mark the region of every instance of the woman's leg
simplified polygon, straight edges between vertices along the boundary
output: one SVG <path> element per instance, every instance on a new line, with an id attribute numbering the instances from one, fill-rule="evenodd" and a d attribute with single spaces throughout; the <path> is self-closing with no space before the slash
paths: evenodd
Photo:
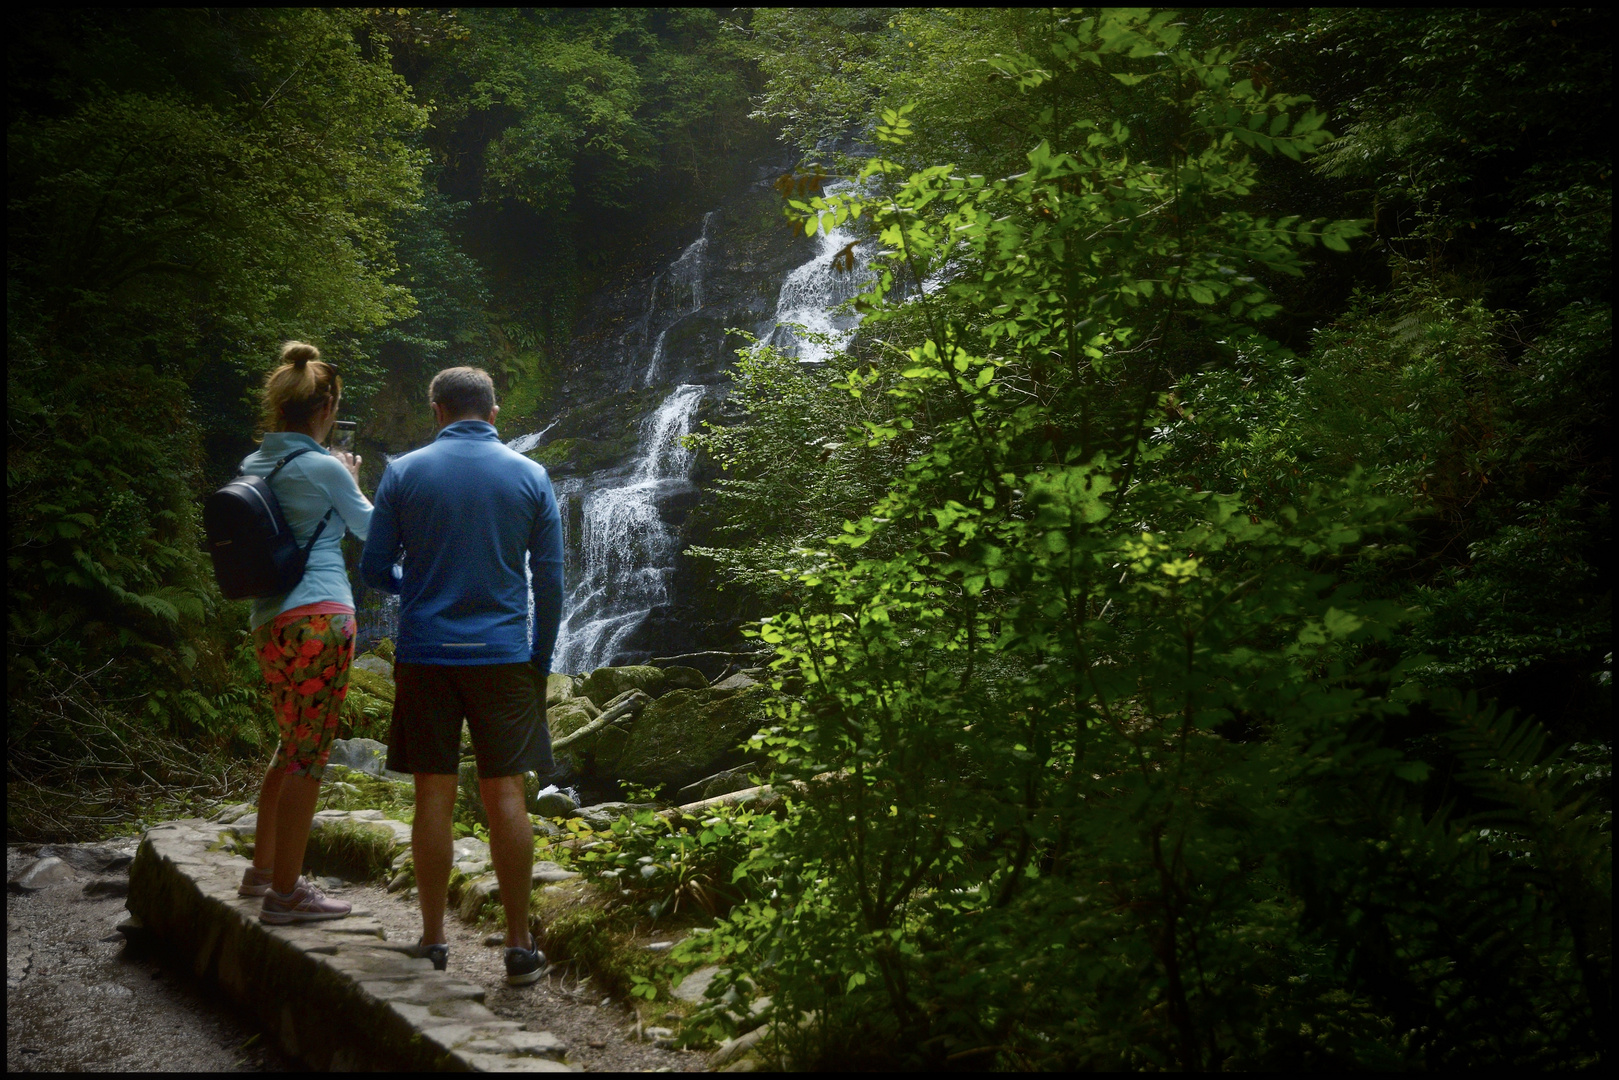
<path id="1" fill-rule="evenodd" d="M 282 742 L 277 760 L 281 773 L 273 834 L 273 889 L 284 896 L 295 888 L 302 869 L 323 773 L 339 724 L 353 650 L 354 618 L 346 615 L 312 615 L 283 626 L 274 632 L 285 667 L 282 672 L 289 694 L 278 711 Z M 259 843 L 268 848 L 267 839 L 261 834 Z"/>
<path id="2" fill-rule="evenodd" d="M 320 779 L 305 774 L 282 774 L 277 812 L 272 885 L 276 891 L 284 895 L 292 892 L 301 874 L 309 835 L 320 789 Z M 266 844 L 261 834 L 258 844 Z"/>
<path id="3" fill-rule="evenodd" d="M 280 797 L 285 770 L 282 755 L 278 748 L 267 768 L 259 795 L 253 866 L 256 870 L 271 871 L 274 865 Z M 286 674 L 287 664 L 283 661 L 281 643 L 274 638 L 272 625 L 264 624 L 253 631 L 254 650 L 265 682 L 266 696 L 279 723 L 283 702 L 288 693 Z"/>
<path id="4" fill-rule="evenodd" d="M 272 870 L 275 864 L 276 847 L 278 836 L 277 823 L 285 773 L 279 765 L 279 754 L 267 769 L 259 797 L 253 866 L 262 870 Z"/>

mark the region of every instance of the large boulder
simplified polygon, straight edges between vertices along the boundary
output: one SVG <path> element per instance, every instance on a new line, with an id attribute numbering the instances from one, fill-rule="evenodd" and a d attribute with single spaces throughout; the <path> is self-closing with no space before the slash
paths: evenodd
<path id="1" fill-rule="evenodd" d="M 695 668 L 676 666 L 661 668 L 649 665 L 602 668 L 592 672 L 579 683 L 575 692 L 605 707 L 606 703 L 632 689 L 639 690 L 655 698 L 678 689 L 704 690 L 709 683 Z"/>
<path id="2" fill-rule="evenodd" d="M 342 766 L 375 777 L 408 782 L 413 779 L 409 774 L 385 770 L 388 748 L 384 743 L 372 739 L 354 738 L 333 740 L 327 764 Z"/>
<path id="3" fill-rule="evenodd" d="M 551 673 L 547 679 L 547 706 L 555 705 L 574 697 L 579 680 L 577 676 L 555 673 Z"/>
<path id="4" fill-rule="evenodd" d="M 553 742 L 572 733 L 598 716 L 601 712 L 588 697 L 573 697 L 547 708 L 547 720 Z"/>
<path id="5" fill-rule="evenodd" d="M 350 668 L 346 690 L 344 730 L 348 734 L 365 737 L 386 735 L 390 725 L 396 691 L 393 670 L 391 644 L 385 640 L 374 650 L 356 658 Z M 382 654 L 382 646 L 389 646 L 387 657 Z"/>
<path id="6" fill-rule="evenodd" d="M 747 672 L 743 671 L 732 674 L 727 678 L 713 685 L 713 690 L 730 692 L 744 690 L 760 684 L 760 683 Z"/>
<path id="7" fill-rule="evenodd" d="M 648 665 L 600 668 L 585 676 L 577 692 L 598 704 L 603 704 L 631 689 L 638 689 L 653 696 L 665 679 L 663 669 Z"/>
<path id="8" fill-rule="evenodd" d="M 616 765 L 630 741 L 630 734 L 624 724 L 611 723 L 556 753 L 556 764 L 560 774 L 567 776 L 616 776 Z"/>
<path id="9" fill-rule="evenodd" d="M 646 786 L 680 788 L 747 760 L 741 744 L 758 731 L 765 719 L 764 707 L 768 694 L 761 686 L 736 691 L 700 690 L 672 690 L 648 705 L 636 720 L 624 748 L 613 767 L 613 774 L 623 781 Z"/>
<path id="10" fill-rule="evenodd" d="M 708 680 L 698 669 L 684 666 L 672 665 L 662 669 L 665 676 L 659 694 L 665 693 L 678 689 L 688 689 L 699 690 L 708 688 Z"/>

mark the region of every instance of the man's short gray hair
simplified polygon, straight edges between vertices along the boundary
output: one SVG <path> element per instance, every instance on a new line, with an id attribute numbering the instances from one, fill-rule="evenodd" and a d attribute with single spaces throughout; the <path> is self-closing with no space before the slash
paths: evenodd
<path id="1" fill-rule="evenodd" d="M 493 410 L 496 403 L 494 386 L 491 376 L 481 368 L 466 366 L 443 369 L 434 376 L 429 389 L 430 402 L 440 405 L 451 419 L 486 418 Z"/>

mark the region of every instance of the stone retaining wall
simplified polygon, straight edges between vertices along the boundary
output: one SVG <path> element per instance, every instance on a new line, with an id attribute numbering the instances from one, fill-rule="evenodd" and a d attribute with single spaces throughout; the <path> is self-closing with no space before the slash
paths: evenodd
<path id="1" fill-rule="evenodd" d="M 523 1031 L 518 1023 L 502 1020 L 482 1004 L 484 989 L 434 970 L 428 960 L 409 957 L 406 944 L 387 942 L 381 925 L 361 909 L 341 920 L 302 926 L 268 926 L 257 919 L 260 901 L 235 894 L 247 861 L 228 850 L 234 833 L 231 826 L 192 819 L 159 824 L 145 835 L 131 867 L 128 908 L 144 929 L 160 935 L 188 959 L 197 975 L 214 981 L 227 996 L 257 1015 L 286 1051 L 320 1070 L 570 1071 L 562 1060 L 565 1049 L 551 1033 Z"/>

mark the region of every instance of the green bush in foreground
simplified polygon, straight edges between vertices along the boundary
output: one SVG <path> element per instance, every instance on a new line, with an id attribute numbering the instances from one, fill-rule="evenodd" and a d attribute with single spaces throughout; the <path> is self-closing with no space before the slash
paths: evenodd
<path id="1" fill-rule="evenodd" d="M 1417 686 L 1390 641 L 1414 612 L 1365 588 L 1405 535 L 1409 493 L 1374 471 L 1323 468 L 1283 491 L 1198 490 L 1175 455 L 1164 388 L 1201 357 L 1270 346 L 1252 325 L 1276 312 L 1263 280 L 1302 272 L 1301 248 L 1316 240 L 1342 251 L 1360 225 L 1251 214 L 1255 151 L 1301 159 L 1327 139 L 1320 115 L 1241 76 L 1235 50 L 1187 51 L 1169 14 L 1114 13 L 1057 24 L 1039 57 L 997 56 L 990 66 L 1030 97 L 1095 82 L 1139 88 L 1129 114 L 1154 118 L 1155 137 L 1044 107 L 1026 172 L 999 180 L 872 159 L 856 192 L 793 202 L 810 232 L 865 218 L 881 244 L 878 281 L 862 300 L 878 333 L 889 316 L 926 328 L 923 342 L 838 384 L 854 398 L 883 387 L 895 413 L 850 429 L 869 445 L 903 448 L 887 493 L 824 548 L 793 552 L 790 608 L 761 626 L 782 674 L 803 686 L 760 740 L 785 774 L 811 781 L 790 820 L 732 875 L 770 880 L 694 946 L 772 993 L 792 1056 L 808 1066 L 1213 1069 L 1588 1067 L 1605 1057 L 1609 1021 L 1611 850 L 1606 811 L 1580 785 L 1584 765 L 1549 749 L 1539 725 Z M 903 109 L 875 129 L 884 144 L 909 138 Z M 941 276 L 950 283 L 931 296 L 915 286 Z"/>

